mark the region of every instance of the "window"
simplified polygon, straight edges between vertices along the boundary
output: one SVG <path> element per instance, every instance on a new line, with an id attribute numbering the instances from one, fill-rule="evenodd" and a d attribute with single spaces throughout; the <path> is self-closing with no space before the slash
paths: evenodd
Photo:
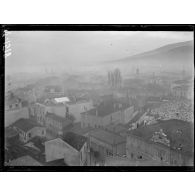
<path id="1" fill-rule="evenodd" d="M 137 157 L 139 158 L 137 159 L 142 159 L 142 155 L 141 155 Z"/>

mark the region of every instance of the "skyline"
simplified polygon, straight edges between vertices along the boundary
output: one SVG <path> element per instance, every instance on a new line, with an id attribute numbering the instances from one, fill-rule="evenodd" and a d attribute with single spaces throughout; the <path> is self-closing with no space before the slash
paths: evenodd
<path id="1" fill-rule="evenodd" d="M 93 66 L 97 66 L 104 61 L 115 60 L 122 58 L 128 57 L 164 46 L 168 44 L 193 40 L 193 32 L 182 32 L 160 31 L 153 32 L 151 31 L 77 31 L 66 31 L 62 32 L 44 31 L 12 31 L 8 36 L 11 43 L 12 54 L 6 58 L 5 63 L 7 72 L 18 72 L 18 69 L 29 72 L 36 72 L 47 68 L 50 69 L 75 69 Z"/>

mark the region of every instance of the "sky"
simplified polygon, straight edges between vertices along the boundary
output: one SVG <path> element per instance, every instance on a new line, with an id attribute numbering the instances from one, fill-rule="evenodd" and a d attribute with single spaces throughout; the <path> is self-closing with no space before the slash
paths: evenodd
<path id="1" fill-rule="evenodd" d="M 11 47 L 11 55 L 5 58 L 6 72 L 38 72 L 46 70 L 45 69 L 58 71 L 65 70 L 77 70 L 86 67 L 90 67 L 90 65 L 97 65 L 102 62 L 127 57 L 163 46 L 172 43 L 182 42 L 184 41 L 193 40 L 193 32 L 146 31 L 12 31 L 5 37 L 10 41 Z"/>

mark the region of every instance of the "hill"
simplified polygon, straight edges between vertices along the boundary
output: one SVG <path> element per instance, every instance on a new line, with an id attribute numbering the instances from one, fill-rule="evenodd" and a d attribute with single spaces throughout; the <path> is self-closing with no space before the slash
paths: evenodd
<path id="1" fill-rule="evenodd" d="M 116 60 L 107 62 L 107 64 L 112 64 L 116 65 L 117 64 L 121 66 L 119 67 L 128 70 L 126 69 L 130 66 L 138 67 L 137 66 L 141 69 L 151 71 L 155 71 L 160 69 L 163 71 L 181 71 L 183 67 L 186 71 L 190 72 L 192 70 L 194 62 L 193 59 L 193 53 L 194 48 L 193 41 L 185 41 L 187 42 L 182 42 L 166 45 L 162 47 L 146 52 L 128 57 L 121 59 Z"/>

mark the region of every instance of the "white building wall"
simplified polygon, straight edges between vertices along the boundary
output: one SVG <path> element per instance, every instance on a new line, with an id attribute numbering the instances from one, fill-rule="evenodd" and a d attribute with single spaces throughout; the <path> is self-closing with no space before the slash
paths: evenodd
<path id="1" fill-rule="evenodd" d="M 69 145 L 59 138 L 45 142 L 45 152 L 46 162 L 52 161 L 60 159 L 64 159 L 64 160 L 66 164 L 74 166 L 74 165 L 78 165 L 80 164 L 79 159 L 79 152 L 73 148 Z"/>

